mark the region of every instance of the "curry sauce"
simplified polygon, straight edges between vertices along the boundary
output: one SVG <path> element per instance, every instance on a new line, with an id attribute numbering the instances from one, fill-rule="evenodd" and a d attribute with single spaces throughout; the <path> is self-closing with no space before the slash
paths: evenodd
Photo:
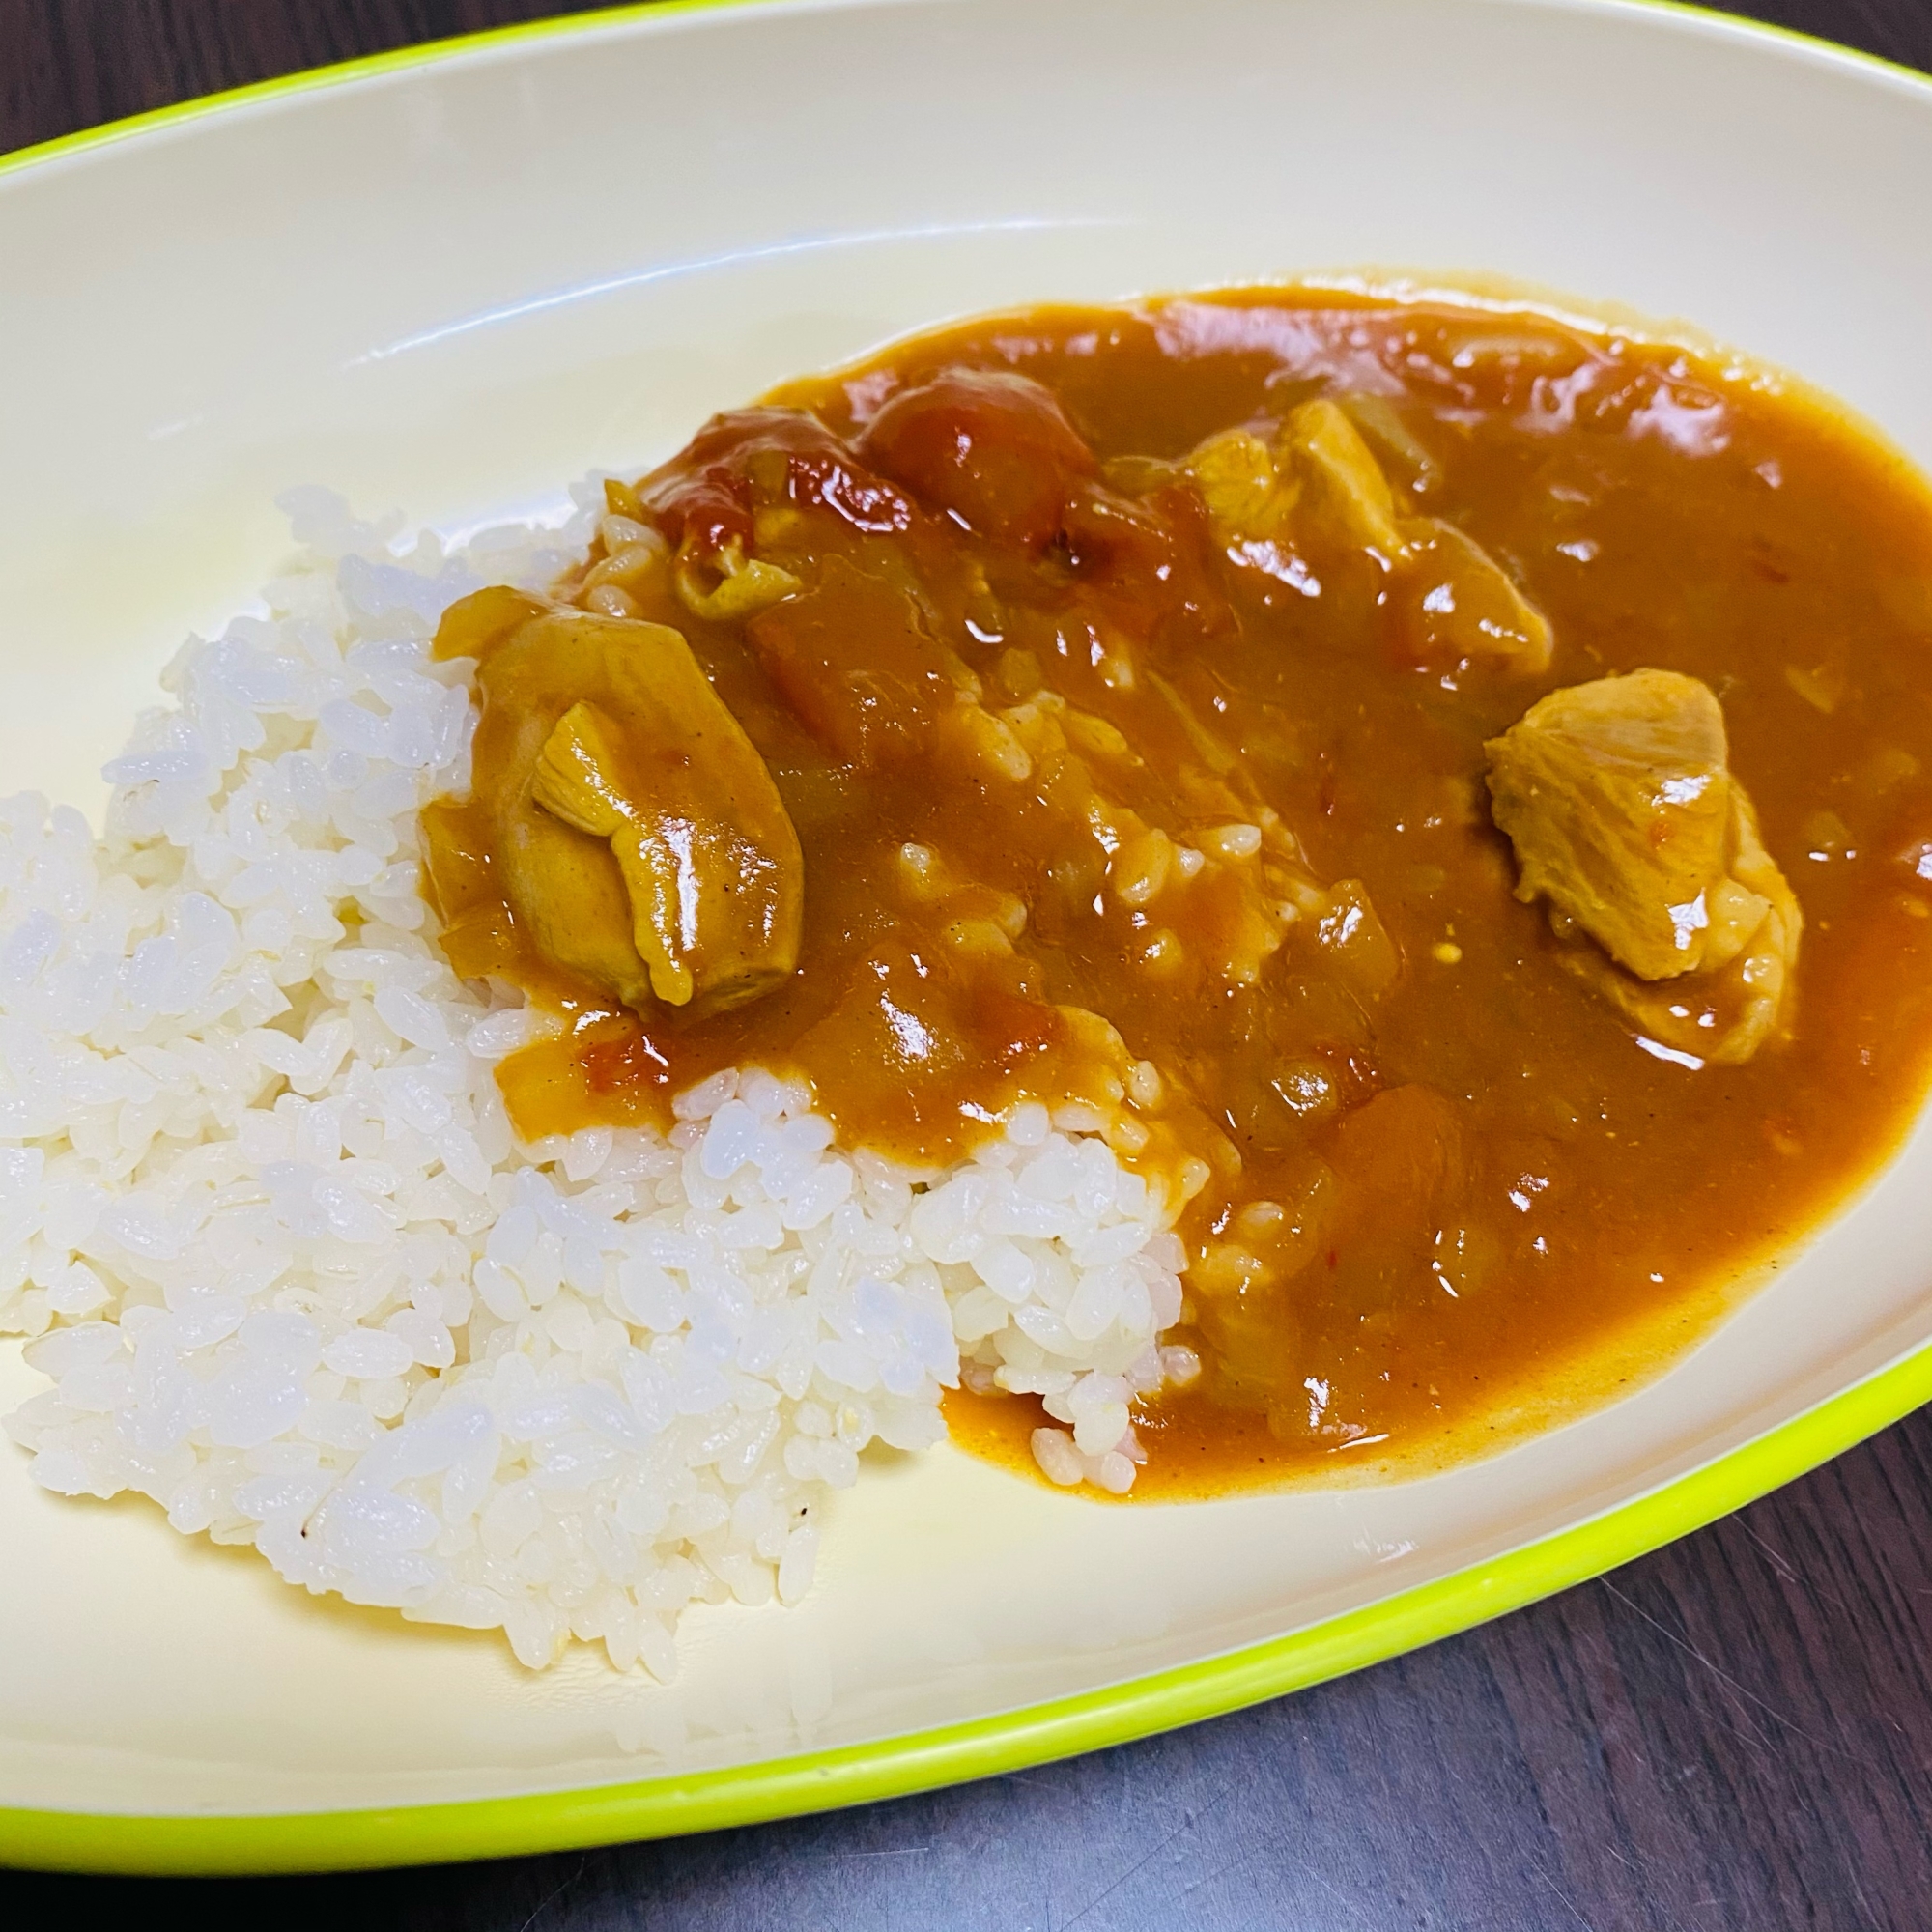
<path id="1" fill-rule="evenodd" d="M 1904 464 L 1835 412 L 1754 369 L 1544 315 L 1293 289 L 1115 309 L 1032 311 L 948 328 L 718 418 L 659 470 L 611 487 L 601 540 L 548 602 L 492 590 L 452 610 L 437 649 L 480 662 L 474 792 L 424 815 L 428 885 L 458 972 L 517 983 L 564 1024 L 499 1070 L 514 1122 L 528 1139 L 597 1122 L 665 1124 L 674 1094 L 722 1065 L 755 1063 L 807 1078 L 843 1140 L 928 1169 L 969 1151 L 1024 1099 L 1107 1143 L 1163 1192 L 1190 1259 L 1183 1330 L 1202 1373 L 1146 1406 L 1141 1495 L 1418 1466 L 1599 1397 L 1692 1340 L 1742 1280 L 1812 1226 L 1897 1143 L 1926 1088 L 1932 1027 L 1932 500 Z M 1639 671 L 1695 690 L 1732 803 L 1707 825 L 1741 932 L 1721 956 L 1706 906 L 1615 953 L 1502 810 L 1512 734 L 1553 693 L 1637 691 Z M 1024 1462 L 1033 1400 L 965 1393 L 948 1406 L 956 1437 Z M 530 804 L 630 863 L 565 888 L 519 854 L 562 845 Z M 716 694 L 646 718 L 619 662 L 646 635 L 668 676 Z M 610 745 L 617 711 L 646 736 L 629 766 Z"/>

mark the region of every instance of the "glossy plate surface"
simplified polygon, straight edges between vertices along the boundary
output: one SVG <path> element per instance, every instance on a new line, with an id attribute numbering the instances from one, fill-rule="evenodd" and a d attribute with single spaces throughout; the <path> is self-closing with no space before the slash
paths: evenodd
<path id="1" fill-rule="evenodd" d="M 560 505 L 563 482 L 594 466 L 640 468 L 673 449 L 707 412 L 918 326 L 1005 304 L 1269 279 L 1363 264 L 1493 273 L 1696 325 L 1834 391 L 1932 465 L 1932 85 L 1893 70 L 1703 14 L 1585 0 L 880 0 L 766 4 L 611 15 L 384 60 L 61 145 L 0 169 L 0 779 L 99 808 L 97 776 L 181 635 L 244 604 L 286 547 L 271 495 L 307 479 L 451 529 Z M 530 1679 L 497 1642 L 306 1599 L 244 1554 L 176 1537 L 145 1501 L 77 1505 L 37 1492 L 17 1453 L 0 1454 L 0 1857 L 123 1869 L 261 1869 L 486 1855 L 708 1827 L 905 1791 L 1114 1741 L 1278 1692 L 1433 1638 L 1624 1560 L 1783 1481 L 1932 1395 L 1932 1132 L 1922 1127 L 1873 1189 L 1685 1361 L 1614 1407 L 1510 1453 L 1422 1483 L 1165 1508 L 1098 1508 L 941 1452 L 875 1470 L 830 1513 L 819 1586 L 801 1610 L 693 1612 L 676 1687 L 614 1676 L 588 1651 Z M 39 1386 L 11 1344 L 0 1355 L 0 1402 Z"/>

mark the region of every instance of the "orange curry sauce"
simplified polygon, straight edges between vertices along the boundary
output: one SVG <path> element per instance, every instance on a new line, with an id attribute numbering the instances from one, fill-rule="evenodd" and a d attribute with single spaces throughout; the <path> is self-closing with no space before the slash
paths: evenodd
<path id="1" fill-rule="evenodd" d="M 539 967 L 516 933 L 473 810 L 459 801 L 425 815 L 431 888 L 458 971 L 511 979 L 570 1019 L 567 1034 L 504 1065 L 504 1093 L 524 1133 L 668 1119 L 669 1094 L 720 1065 L 751 1062 L 808 1075 L 843 1140 L 927 1164 L 958 1156 L 1023 1095 L 1071 1112 L 1180 1201 L 1198 1382 L 1143 1408 L 1141 1497 L 1429 1467 L 1600 1399 L 1694 1339 L 1745 1278 L 1817 1221 L 1897 1143 L 1927 1085 L 1932 1036 L 1932 516 L 1924 486 L 1868 435 L 1759 372 L 1539 316 L 1287 291 L 996 317 L 927 335 L 721 418 L 610 506 L 664 540 L 619 572 L 600 541 L 560 600 L 613 586 L 621 611 L 677 628 L 767 764 L 799 836 L 807 885 L 799 970 L 777 991 L 728 1013 L 631 1012 Z M 1547 691 L 1642 666 L 1694 674 L 1720 697 L 1736 772 L 1806 917 L 1790 1038 L 1733 1067 L 1655 1057 L 1606 1002 L 1560 965 L 1545 909 L 1515 900 L 1513 855 L 1488 814 L 1482 748 Z M 1218 550 L 1180 458 L 1218 430 L 1265 424 L 1322 394 L 1351 407 L 1406 514 L 1450 522 L 1501 564 L 1552 627 L 1554 659 L 1533 676 L 1459 657 L 1425 610 L 1431 587 L 1338 544 Z M 747 618 L 700 616 L 676 571 L 709 572 L 728 549 L 790 572 L 800 588 Z M 949 1397 L 955 1438 L 1026 1467 L 1032 1398 Z M 1051 409 L 973 372 L 1015 372 L 1051 391 Z"/>

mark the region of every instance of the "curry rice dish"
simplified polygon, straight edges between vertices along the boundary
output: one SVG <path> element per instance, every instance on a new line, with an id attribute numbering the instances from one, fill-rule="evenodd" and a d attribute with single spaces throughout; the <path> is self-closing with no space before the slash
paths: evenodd
<path id="1" fill-rule="evenodd" d="M 11 1319 L 56 1384 L 13 1422 L 48 1488 L 155 1494 L 180 1528 L 257 1544 L 290 1579 L 436 1620 L 503 1627 L 531 1664 L 578 1635 L 666 1676 L 683 1603 L 795 1597 L 809 1582 L 824 1492 L 856 1479 L 865 1443 L 955 1440 L 1066 1486 L 1141 1498 L 1418 1472 L 1577 1412 L 1670 1359 L 1897 1144 L 1924 1093 L 1932 1036 L 1932 507 L 1919 478 L 1828 405 L 1740 362 L 1533 312 L 1292 288 L 1107 309 L 1045 309 L 952 327 L 716 418 L 658 469 L 605 480 L 566 532 L 490 532 L 454 556 L 297 493 L 309 559 L 214 644 L 190 644 L 125 759 L 105 841 L 36 801 L 9 807 L 4 952 Z"/>

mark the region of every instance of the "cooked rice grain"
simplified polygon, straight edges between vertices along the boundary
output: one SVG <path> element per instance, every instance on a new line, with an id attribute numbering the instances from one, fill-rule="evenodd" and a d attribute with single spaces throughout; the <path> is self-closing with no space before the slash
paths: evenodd
<path id="1" fill-rule="evenodd" d="M 669 1136 L 598 1128 L 529 1147 L 511 1134 L 491 1068 L 542 1024 L 508 994 L 459 983 L 443 960 L 419 894 L 415 810 L 466 782 L 473 713 L 463 668 L 432 664 L 426 647 L 445 605 L 488 581 L 545 585 L 589 542 L 602 494 L 590 484 L 562 530 L 504 526 L 450 553 L 431 534 L 396 551 L 400 520 L 362 525 L 321 490 L 284 497 L 303 556 L 214 641 L 188 640 L 162 678 L 173 706 L 148 713 L 107 776 L 116 788 L 99 841 L 77 812 L 28 795 L 0 805 L 0 1328 L 29 1334 L 28 1361 L 52 1382 L 7 1422 L 41 1485 L 66 1494 L 147 1493 L 180 1531 L 255 1546 L 286 1579 L 421 1620 L 503 1630 L 523 1663 L 548 1665 L 573 1635 L 668 1679 L 677 1614 L 691 1601 L 794 1602 L 811 1582 L 824 1492 L 855 1482 L 868 1442 L 920 1449 L 941 1438 L 940 1389 L 959 1380 L 1037 1393 L 1064 1428 L 1037 1431 L 1037 1459 L 1054 1480 L 1125 1490 L 1138 1458 L 1128 1401 L 1196 1366 L 1157 1335 L 1179 1317 L 1181 1252 L 1157 1195 L 1077 1122 L 1016 1107 L 1005 1137 L 943 1174 L 919 1177 L 838 1149 L 808 1093 L 756 1069 L 721 1074 L 680 1096 Z"/>

